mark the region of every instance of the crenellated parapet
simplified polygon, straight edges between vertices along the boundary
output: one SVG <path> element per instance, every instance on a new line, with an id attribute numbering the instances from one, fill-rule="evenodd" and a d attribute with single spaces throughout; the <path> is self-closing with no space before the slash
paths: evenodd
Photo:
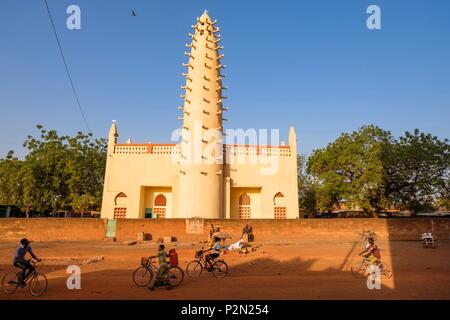
<path id="1" fill-rule="evenodd" d="M 114 154 L 119 154 L 142 155 L 146 154 L 165 155 L 170 155 L 174 153 L 179 153 L 180 146 L 175 144 L 116 144 L 114 148 Z"/>
<path id="2" fill-rule="evenodd" d="M 242 155 L 249 156 L 272 157 L 276 156 L 285 157 L 289 157 L 293 154 L 291 151 L 291 146 L 282 146 L 260 145 L 249 145 L 223 144 L 223 153 L 228 157 L 238 156 Z M 177 144 L 115 144 L 113 153 L 116 154 L 143 155 L 153 154 L 158 155 L 164 155 L 179 154 L 181 151 L 181 146 Z"/>

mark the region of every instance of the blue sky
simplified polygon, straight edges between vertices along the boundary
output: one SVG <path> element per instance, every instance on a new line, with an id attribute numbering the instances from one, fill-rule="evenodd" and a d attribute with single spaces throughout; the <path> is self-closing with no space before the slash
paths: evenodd
<path id="1" fill-rule="evenodd" d="M 375 124 L 391 131 L 397 136 L 408 130 L 419 128 L 443 138 L 450 137 L 450 0 L 398 0 L 394 1 L 334 0 L 285 1 L 139 0 L 128 1 L 84 0 L 48 0 L 69 67 L 89 124 L 95 136 L 106 136 L 112 119 L 117 120 L 121 141 L 132 138 L 134 142 L 169 142 L 172 131 L 179 126 L 177 106 L 180 102 L 185 45 L 189 40 L 187 33 L 197 17 L 207 8 L 213 19 L 218 19 L 224 46 L 229 107 L 227 128 L 277 128 L 286 141 L 290 124 L 296 127 L 300 153 L 307 153 L 324 146 L 344 132 L 354 130 L 365 124 Z M 72 134 L 86 129 L 70 87 L 47 14 L 43 0 L 1 0 L 0 9 L 0 158 L 13 148 L 21 157 L 25 154 L 22 144 L 28 134 L 36 134 L 35 124 L 40 124 L 65 134 Z M 382 30 L 368 30 L 366 26 L 367 8 L 371 4 L 380 5 L 382 13 Z M 81 7 L 81 30 L 67 30 L 66 25 L 66 7 L 75 3 Z M 131 8 L 138 12 L 137 18 L 130 15 Z"/>

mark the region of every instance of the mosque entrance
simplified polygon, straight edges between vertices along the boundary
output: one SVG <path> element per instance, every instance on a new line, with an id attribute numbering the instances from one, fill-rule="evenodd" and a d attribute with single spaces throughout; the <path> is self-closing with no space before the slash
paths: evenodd
<path id="1" fill-rule="evenodd" d="M 172 213 L 172 187 L 156 186 L 146 186 L 141 188 L 141 195 L 140 212 L 140 217 L 150 219 L 160 219 L 173 218 Z"/>

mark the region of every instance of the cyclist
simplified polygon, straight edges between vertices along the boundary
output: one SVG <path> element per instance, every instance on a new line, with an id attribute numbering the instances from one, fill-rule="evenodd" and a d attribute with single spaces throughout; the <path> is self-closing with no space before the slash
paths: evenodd
<path id="1" fill-rule="evenodd" d="M 29 262 L 31 261 L 24 258 L 28 252 L 33 258 L 39 262 L 42 261 L 34 253 L 30 244 L 29 240 L 24 238 L 20 242 L 20 246 L 16 250 L 15 254 L 13 258 L 13 265 L 21 270 L 18 281 L 21 288 L 25 287 L 25 280 L 34 270 L 34 266 Z"/>
<path id="2" fill-rule="evenodd" d="M 221 244 L 221 239 L 218 237 L 214 237 L 214 245 L 213 245 L 208 249 L 203 251 L 204 253 L 207 252 L 212 251 L 212 253 L 207 255 L 206 256 L 206 264 L 209 265 L 207 268 L 208 271 L 211 271 L 212 269 L 213 260 L 219 257 L 221 248 L 227 248 Z"/>
<path id="3" fill-rule="evenodd" d="M 165 251 L 165 247 L 163 244 L 159 244 L 158 254 L 149 258 L 158 258 L 159 264 L 159 271 L 157 275 L 156 279 L 152 286 L 149 287 L 150 290 L 154 290 L 155 287 L 166 286 L 170 285 L 168 281 L 169 277 L 169 273 L 168 275 L 169 266 L 167 260 L 166 260 L 169 256 L 169 254 Z"/>
<path id="4" fill-rule="evenodd" d="M 368 240 L 368 244 L 363 251 L 358 254 L 361 255 L 371 264 L 377 264 L 381 261 L 381 256 L 380 251 L 378 247 L 375 243 L 373 238 L 369 236 Z"/>

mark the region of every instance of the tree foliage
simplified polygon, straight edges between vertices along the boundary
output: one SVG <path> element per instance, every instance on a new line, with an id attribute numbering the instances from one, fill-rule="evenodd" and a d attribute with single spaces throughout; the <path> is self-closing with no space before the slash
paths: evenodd
<path id="1" fill-rule="evenodd" d="M 307 157 L 303 155 L 297 155 L 297 168 L 298 192 L 299 208 L 302 208 L 306 214 L 313 214 L 317 212 L 317 202 L 316 195 L 313 182 L 310 175 L 307 174 Z"/>
<path id="2" fill-rule="evenodd" d="M 395 144 L 391 146 L 388 156 L 384 164 L 384 168 L 386 173 L 386 196 L 394 203 L 402 209 L 406 209 L 415 212 L 426 210 L 432 210 L 439 206 L 439 202 L 448 204 L 449 196 L 450 146 L 447 139 L 441 140 L 430 134 L 423 133 L 416 129 L 413 133 L 406 132 Z"/>
<path id="3" fill-rule="evenodd" d="M 28 136 L 23 146 L 29 150 L 24 160 L 17 159 L 11 150 L 5 158 L 0 160 L 0 202 L 17 205 L 27 212 L 33 211 L 46 212 L 62 209 L 79 211 L 100 210 L 106 157 L 106 139 L 94 139 L 91 134 L 86 134 L 79 132 L 74 136 L 59 136 L 55 130 L 47 130 L 38 124 L 39 137 Z"/>
<path id="4" fill-rule="evenodd" d="M 340 202 L 344 202 L 365 211 L 374 213 L 394 207 L 415 212 L 434 209 L 439 206 L 448 208 L 450 191 L 449 190 L 450 150 L 448 140 L 441 140 L 429 134 L 421 133 L 418 129 L 413 133 L 407 132 L 397 140 L 393 138 L 390 132 L 375 126 L 369 125 L 349 134 L 345 133 L 325 148 L 314 151 L 307 161 L 307 173 L 313 185 L 308 188 L 314 190 L 316 210 L 323 212 L 330 212 L 337 208 Z M 302 177 L 302 181 L 307 178 Z"/>
<path id="5" fill-rule="evenodd" d="M 367 126 L 350 134 L 345 133 L 324 149 L 315 150 L 309 159 L 308 171 L 314 178 L 316 187 L 317 205 L 319 211 L 332 211 L 340 201 L 346 201 L 367 211 L 378 206 L 381 200 L 381 194 L 383 179 L 383 171 L 382 158 L 388 144 L 392 139 L 390 133 L 374 126 Z"/>

